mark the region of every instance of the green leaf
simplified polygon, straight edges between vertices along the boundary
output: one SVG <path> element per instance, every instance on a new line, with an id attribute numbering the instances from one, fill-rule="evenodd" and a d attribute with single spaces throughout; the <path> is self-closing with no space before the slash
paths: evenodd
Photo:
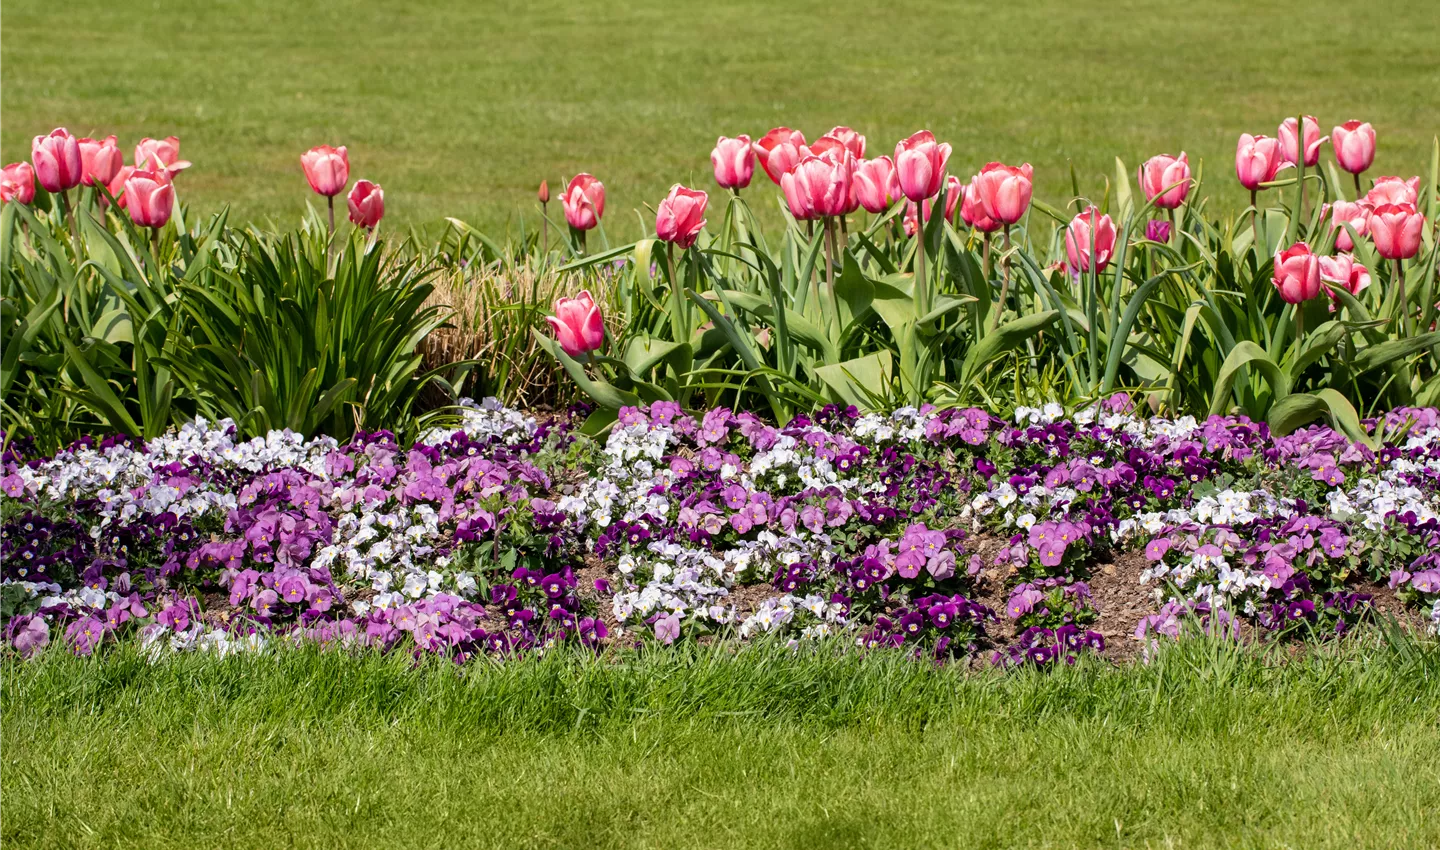
<path id="1" fill-rule="evenodd" d="M 1060 313 L 1056 310 L 1049 310 L 1015 319 L 1000 326 L 988 334 L 978 343 L 971 347 L 961 365 L 959 385 L 965 386 L 982 370 L 1003 353 L 1022 345 L 1026 340 L 1050 327 L 1059 317 Z"/>
<path id="2" fill-rule="evenodd" d="M 1239 370 L 1248 365 L 1254 366 L 1268 381 L 1272 391 L 1274 401 L 1278 401 L 1288 395 L 1290 390 L 1290 379 L 1260 346 L 1248 340 L 1237 343 L 1225 360 L 1218 374 L 1209 409 L 1209 415 L 1217 415 L 1223 412 L 1232 390 Z"/>
<path id="3" fill-rule="evenodd" d="M 637 405 L 640 400 L 636 394 L 621 390 L 605 381 L 588 377 L 582 364 L 572 358 L 562 350 L 556 342 L 536 329 L 530 330 L 537 343 L 559 361 L 581 390 L 603 407 L 617 410 L 622 407 Z"/>
<path id="4" fill-rule="evenodd" d="M 891 370 L 892 362 L 890 352 L 882 351 L 840 363 L 821 366 L 815 370 L 816 374 L 831 392 L 837 401 L 864 409 L 871 409 L 870 398 L 883 392 L 891 384 Z"/>
<path id="5" fill-rule="evenodd" d="M 1345 397 L 1334 389 L 1326 388 L 1313 393 L 1293 393 L 1276 402 L 1271 409 L 1268 419 L 1270 430 L 1277 436 L 1285 436 L 1323 416 L 1327 416 L 1335 428 L 1353 440 L 1375 449 L 1379 448 L 1377 440 L 1365 430 L 1355 409 Z"/>

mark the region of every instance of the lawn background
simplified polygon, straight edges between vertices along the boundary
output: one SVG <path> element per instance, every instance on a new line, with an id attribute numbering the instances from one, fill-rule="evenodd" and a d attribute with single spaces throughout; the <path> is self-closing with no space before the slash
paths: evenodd
<path id="1" fill-rule="evenodd" d="M 1099 195 L 1118 155 L 1133 169 L 1148 154 L 1185 151 L 1206 163 L 1209 194 L 1231 207 L 1246 201 L 1233 179 L 1234 139 L 1243 131 L 1272 135 L 1285 114 L 1316 114 L 1324 130 L 1355 116 L 1377 126 L 1380 150 L 1371 176 L 1423 172 L 1440 122 L 1440 62 L 1432 4 L 1410 0 L 1316 0 L 1302 5 L 1212 0 L 1184 4 L 1154 0 L 875 3 L 640 0 L 625 3 L 435 0 L 398 3 L 377 0 L 154 2 L 7 0 L 0 21 L 4 76 L 0 152 L 5 162 L 28 157 L 30 137 L 62 124 L 78 134 L 117 133 L 128 158 L 138 137 L 178 134 L 194 167 L 180 181 L 181 198 L 207 212 L 229 202 L 239 219 L 293 223 L 309 198 L 297 157 L 312 144 L 348 144 L 353 176 L 383 183 L 391 221 L 424 225 L 455 215 L 494 232 L 535 211 L 535 186 L 589 169 L 608 186 L 608 232 L 613 240 L 639 235 L 633 210 L 658 201 L 675 180 L 713 190 L 707 155 L 718 134 L 757 136 L 783 122 L 814 137 L 843 122 L 868 135 L 873 155 L 890 152 L 895 140 L 925 126 L 955 146 L 951 169 L 965 177 L 992 159 L 1035 164 L 1039 196 L 1064 202 L 1072 159 L 1086 191 Z"/>

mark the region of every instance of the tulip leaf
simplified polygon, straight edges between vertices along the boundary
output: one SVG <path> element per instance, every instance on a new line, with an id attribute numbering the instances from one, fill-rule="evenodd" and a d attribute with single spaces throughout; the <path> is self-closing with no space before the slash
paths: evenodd
<path id="1" fill-rule="evenodd" d="M 1221 366 L 1212 395 L 1209 410 L 1210 416 L 1222 413 L 1232 390 L 1239 370 L 1247 366 L 1254 366 L 1270 383 L 1273 399 L 1278 402 L 1290 393 L 1290 379 L 1285 373 L 1263 349 L 1253 341 L 1245 340 L 1236 344 Z"/>
<path id="2" fill-rule="evenodd" d="M 839 363 L 822 366 L 814 371 L 838 401 L 864 409 L 872 408 L 871 398 L 879 394 L 890 385 L 892 362 L 890 352 L 882 350 L 866 356 Z"/>
<path id="3" fill-rule="evenodd" d="M 1050 327 L 1061 316 L 1058 310 L 1048 310 L 1015 319 L 1000 326 L 985 336 L 981 341 L 970 348 L 960 368 L 960 383 L 963 387 L 999 355 L 1023 344 L 1026 340 Z"/>
<path id="4" fill-rule="evenodd" d="M 1365 430 L 1355 409 L 1345 397 L 1334 389 L 1325 388 L 1312 393 L 1294 393 L 1278 401 L 1272 406 L 1267 423 L 1275 436 L 1285 436 L 1323 416 L 1328 417 L 1334 427 L 1352 440 L 1368 446 L 1373 449 L 1378 448 L 1378 441 Z"/>
<path id="5" fill-rule="evenodd" d="M 563 351 L 556 342 L 536 329 L 530 330 L 537 343 L 559 361 L 580 389 L 602 406 L 614 409 L 638 404 L 640 400 L 636 394 L 621 390 L 603 380 L 590 378 L 582 365 Z"/>

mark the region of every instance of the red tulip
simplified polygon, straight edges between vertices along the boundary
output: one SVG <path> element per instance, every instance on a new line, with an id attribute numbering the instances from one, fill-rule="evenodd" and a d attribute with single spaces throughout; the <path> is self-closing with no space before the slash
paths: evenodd
<path id="1" fill-rule="evenodd" d="M 710 156 L 716 181 L 722 188 L 739 190 L 748 187 L 752 178 L 755 164 L 751 138 L 747 135 L 742 134 L 734 138 L 720 136 Z"/>
<path id="2" fill-rule="evenodd" d="M 603 314 L 587 289 L 574 298 L 559 298 L 554 305 L 555 316 L 547 316 L 546 320 L 554 330 L 556 338 L 563 351 L 574 358 L 600 348 L 604 340 Z"/>
<path id="3" fill-rule="evenodd" d="M 169 174 L 163 170 L 136 170 L 129 176 L 124 187 L 126 207 L 136 225 L 143 227 L 161 228 L 170 220 L 174 204 L 174 189 Z"/>
<path id="4" fill-rule="evenodd" d="M 1369 123 L 1352 120 L 1332 129 L 1331 139 L 1337 160 L 1343 169 L 1353 174 L 1360 174 L 1369 168 L 1373 162 L 1376 145 L 1375 131 Z"/>
<path id="5" fill-rule="evenodd" d="M 778 127 L 770 131 L 753 145 L 761 166 L 773 182 L 780 186 L 782 177 L 796 165 L 803 156 L 805 145 L 804 135 L 787 127 Z"/>
<path id="6" fill-rule="evenodd" d="M 1092 264 L 1097 272 L 1105 269 L 1113 256 L 1117 233 L 1110 215 L 1099 216 L 1098 209 L 1092 206 L 1073 218 L 1066 229 L 1065 240 L 1068 264 L 1072 274 L 1078 275 L 1091 270 Z"/>
<path id="7" fill-rule="evenodd" d="M 1320 274 L 1318 258 L 1312 253 L 1306 242 L 1298 242 L 1284 251 L 1276 254 L 1274 260 L 1273 283 L 1283 300 L 1288 303 L 1297 304 L 1315 297 L 1320 290 Z"/>
<path id="8" fill-rule="evenodd" d="M 1333 257 L 1319 257 L 1319 264 L 1321 281 L 1333 298 L 1333 287 L 1343 288 L 1352 295 L 1357 295 L 1371 284 L 1369 271 L 1363 264 L 1355 263 L 1351 254 L 1343 253 Z"/>
<path id="9" fill-rule="evenodd" d="M 657 237 L 664 241 L 673 243 L 682 249 L 687 249 L 695 243 L 706 222 L 704 217 L 708 201 L 708 194 L 704 191 L 690 189 L 675 183 L 657 209 L 656 228 Z"/>
<path id="10" fill-rule="evenodd" d="M 17 162 L 5 166 L 0 173 L 0 201 L 27 204 L 33 202 L 35 191 L 34 169 L 28 162 Z"/>
<path id="11" fill-rule="evenodd" d="M 542 180 L 542 181 L 537 192 L 538 201 L 543 205 L 548 203 L 550 199 L 550 191 L 548 185 L 548 181 Z"/>
<path id="12" fill-rule="evenodd" d="M 605 203 L 605 189 L 603 184 L 588 173 L 577 174 L 569 183 L 561 199 L 566 219 L 571 227 L 580 231 L 587 231 L 596 227 L 603 215 Z"/>
<path id="13" fill-rule="evenodd" d="M 1139 180 L 1147 200 L 1153 200 L 1156 207 L 1162 209 L 1175 209 L 1183 203 L 1191 187 L 1191 173 L 1186 154 L 1182 151 L 1178 158 L 1165 154 L 1155 156 L 1146 161 L 1139 170 Z"/>
<path id="14" fill-rule="evenodd" d="M 1403 204 L 1418 205 L 1419 176 L 1413 177 L 1407 181 L 1395 176 L 1384 176 L 1377 179 L 1364 200 L 1376 208 L 1388 204 Z"/>
<path id="15" fill-rule="evenodd" d="M 882 213 L 889 209 L 890 205 L 902 195 L 892 159 L 886 155 L 877 159 L 860 161 L 856 164 L 852 176 L 852 190 L 860 206 L 874 214 Z"/>
<path id="16" fill-rule="evenodd" d="M 123 209 L 127 207 L 124 191 L 126 182 L 135 171 L 135 166 L 125 165 L 119 171 L 107 187 L 109 194 L 115 198 L 118 208 Z M 109 204 L 102 195 L 101 199 L 102 205 Z"/>
<path id="17" fill-rule="evenodd" d="M 939 191 L 945 177 L 945 171 L 952 148 L 948 143 L 937 143 L 933 134 L 928 131 L 920 131 L 897 144 L 894 157 L 897 178 L 902 192 L 909 200 L 917 202 L 935 196 Z"/>
<path id="18" fill-rule="evenodd" d="M 1365 236 L 1368 231 L 1368 226 L 1373 207 L 1365 201 L 1351 202 L 1337 201 L 1330 207 L 1331 227 L 1336 231 L 1336 248 L 1341 251 L 1350 251 L 1354 249 L 1354 243 L 1349 233 L 1342 225 L 1349 224 L 1357 236 Z"/>
<path id="19" fill-rule="evenodd" d="M 1288 166 L 1280 152 L 1277 140 L 1268 137 L 1243 134 L 1239 137 L 1236 155 L 1236 171 L 1238 179 L 1244 187 L 1252 191 L 1259 189 L 1261 184 L 1273 181 L 1279 170 Z"/>
<path id="20" fill-rule="evenodd" d="M 840 142 L 857 160 L 863 159 L 866 147 L 866 141 L 865 137 L 849 127 L 843 126 L 837 126 L 828 132 L 823 138 L 830 138 Z"/>
<path id="21" fill-rule="evenodd" d="M 123 166 L 123 156 L 118 148 L 116 136 L 112 135 L 100 141 L 88 138 L 82 138 L 78 140 L 83 165 L 82 174 L 82 184 L 87 186 L 102 185 L 108 186 Z"/>
<path id="22" fill-rule="evenodd" d="M 35 136 L 32 142 L 32 158 L 35 176 L 48 193 L 63 192 L 80 184 L 83 176 L 83 162 L 77 140 L 65 128 L 58 128 L 47 136 Z"/>
<path id="23" fill-rule="evenodd" d="M 137 145 L 135 152 L 135 167 L 143 169 L 164 170 L 171 175 L 190 167 L 191 163 L 179 158 L 179 139 L 174 135 L 158 140 L 144 137 Z"/>
<path id="24" fill-rule="evenodd" d="M 1305 167 L 1313 167 L 1318 164 L 1319 148 L 1326 139 L 1321 134 L 1317 119 L 1312 116 L 1304 116 L 1303 128 L 1304 160 Z M 1278 129 L 1277 134 L 1282 159 L 1292 165 L 1297 163 L 1297 140 L 1296 135 L 1297 119 L 1292 117 L 1284 120 Z"/>
<path id="25" fill-rule="evenodd" d="M 301 157 L 302 166 L 307 180 L 313 191 L 323 196 L 332 197 L 343 192 L 348 181 L 349 170 L 348 153 L 345 145 L 334 149 L 326 144 L 311 149 Z M 143 162 L 137 147 L 137 167 Z"/>
<path id="26" fill-rule="evenodd" d="M 808 156 L 782 177 L 781 186 L 791 213 L 798 220 L 809 220 L 844 214 L 849 204 L 853 175 L 851 167 L 852 158 L 847 153 L 838 161 L 813 155 Z"/>
<path id="27" fill-rule="evenodd" d="M 1412 258 L 1418 253 L 1425 223 L 1424 218 L 1412 204 L 1386 204 L 1375 208 L 1369 222 L 1369 235 L 1378 253 L 1386 259 L 1401 260 Z"/>
<path id="28" fill-rule="evenodd" d="M 355 225 L 373 229 L 384 215 L 384 197 L 382 188 L 377 184 L 363 179 L 357 181 L 347 197 L 347 201 L 350 219 Z"/>
<path id="29" fill-rule="evenodd" d="M 985 166 L 971 183 L 975 185 L 986 216 L 1004 225 L 1013 224 L 1023 218 L 1029 206 L 1033 191 L 1033 169 L 1027 162 L 1018 167 L 1007 166 L 997 162 L 991 162 Z"/>
<path id="30" fill-rule="evenodd" d="M 1002 228 L 1003 224 L 987 215 L 978 190 L 979 176 L 977 173 L 964 188 L 964 195 L 960 210 L 960 216 L 965 223 L 983 233 L 992 233 Z"/>

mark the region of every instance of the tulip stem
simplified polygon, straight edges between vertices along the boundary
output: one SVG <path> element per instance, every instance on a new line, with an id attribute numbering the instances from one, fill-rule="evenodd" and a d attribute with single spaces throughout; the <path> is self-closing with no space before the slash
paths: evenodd
<path id="1" fill-rule="evenodd" d="M 917 320 L 928 313 L 928 284 L 926 276 L 926 248 L 925 229 L 922 221 L 916 229 L 916 235 L 917 239 L 915 261 L 914 288 L 914 302 L 916 306 Z"/>
<path id="2" fill-rule="evenodd" d="M 1252 188 L 1251 193 L 1252 229 L 1253 248 L 1258 257 L 1263 257 L 1260 244 L 1260 239 L 1258 229 L 1258 220 L 1257 191 Z"/>
<path id="3" fill-rule="evenodd" d="M 1399 258 L 1395 258 L 1395 278 L 1397 286 L 1397 294 L 1399 306 L 1401 313 L 1401 325 L 1407 338 L 1413 335 L 1413 329 L 1411 323 L 1405 287 L 1405 279 L 1403 271 L 1403 261 Z"/>
<path id="4" fill-rule="evenodd" d="M 70 231 L 77 264 L 82 260 L 82 251 L 79 231 L 77 225 L 74 208 L 68 194 L 68 189 L 60 193 L 63 208 L 64 208 Z"/>
<path id="5" fill-rule="evenodd" d="M 548 227 L 547 202 L 542 202 L 542 257 L 548 258 Z"/>
<path id="6" fill-rule="evenodd" d="M 1295 341 L 1297 346 L 1303 335 L 1303 315 L 1305 302 L 1301 301 L 1295 305 Z"/>
<path id="7" fill-rule="evenodd" d="M 983 253 L 982 268 L 984 283 L 987 292 L 992 273 L 992 245 L 989 233 L 982 233 Z"/>
<path id="8" fill-rule="evenodd" d="M 1359 201 L 1363 193 L 1361 185 L 1360 174 L 1355 172 L 1352 176 L 1354 180 L 1354 184 L 1356 193 L 1355 200 Z"/>
<path id="9" fill-rule="evenodd" d="M 836 299 L 834 277 L 834 264 L 836 252 L 835 245 L 835 227 L 832 217 L 826 217 L 823 222 L 825 243 L 827 295 L 829 302 L 829 312 L 834 322 L 835 329 L 838 334 L 840 323 Z"/>
<path id="10" fill-rule="evenodd" d="M 159 245 L 160 237 L 160 232 L 158 227 L 151 227 L 151 246 L 152 254 L 158 270 L 160 263 Z"/>
<path id="11" fill-rule="evenodd" d="M 1010 281 L 1010 275 L 1008 262 L 1009 252 L 1011 246 L 1010 225 L 1006 224 L 1004 228 L 1004 253 L 1001 258 L 1002 278 L 1002 285 L 999 300 L 996 306 L 996 310 L 991 321 L 990 331 L 993 332 L 997 328 L 1006 306 Z"/>

